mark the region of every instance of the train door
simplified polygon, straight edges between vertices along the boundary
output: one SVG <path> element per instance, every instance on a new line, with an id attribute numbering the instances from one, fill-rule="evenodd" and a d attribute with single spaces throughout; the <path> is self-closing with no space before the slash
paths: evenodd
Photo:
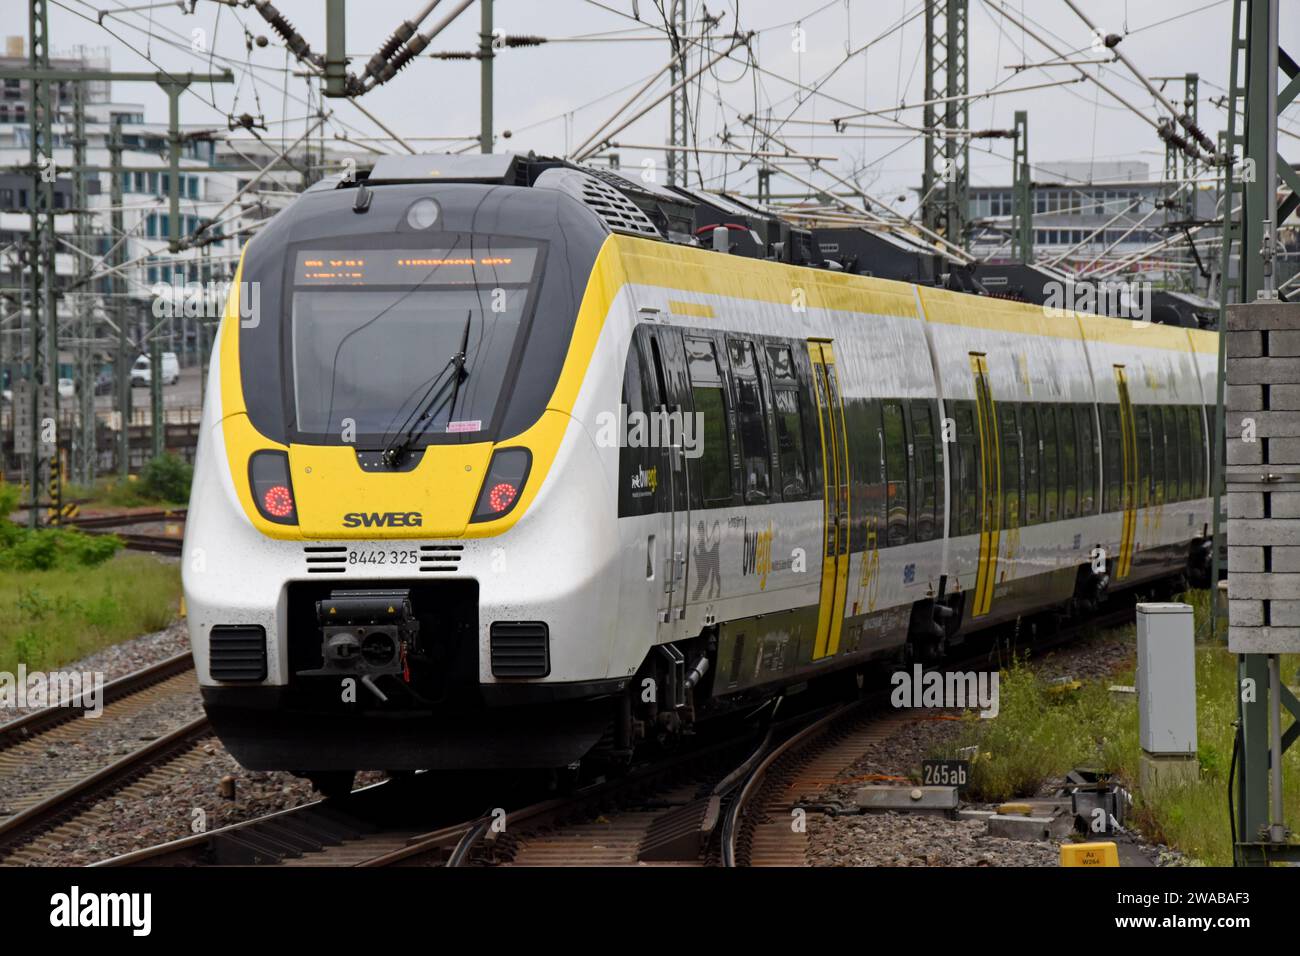
<path id="1" fill-rule="evenodd" d="M 813 655 L 814 660 L 836 655 L 839 649 L 847 590 L 849 555 L 850 478 L 843 407 L 832 346 L 829 340 L 808 340 L 817 409 L 824 482 L 823 558 L 817 635 Z"/>
<path id="2" fill-rule="evenodd" d="M 1115 576 L 1118 581 L 1126 578 L 1130 572 L 1136 527 L 1136 509 L 1138 501 L 1139 462 L 1135 420 L 1126 379 L 1125 365 L 1114 365 L 1114 372 L 1118 391 L 1122 449 L 1122 496 L 1123 515 L 1120 550 L 1115 562 Z"/>
<path id="3" fill-rule="evenodd" d="M 974 377 L 976 421 L 980 453 L 980 545 L 972 617 L 977 618 L 986 615 L 991 608 L 998 561 L 1002 510 L 1001 491 L 1001 455 L 997 421 L 989 381 L 986 355 L 982 353 L 970 353 L 971 368 Z"/>
<path id="4" fill-rule="evenodd" d="M 689 538 L 690 492 L 685 443 L 698 440 L 698 436 L 687 434 L 685 426 L 693 420 L 687 397 L 687 385 L 676 371 L 684 366 L 684 352 L 679 331 L 640 325 L 638 332 L 654 399 L 653 405 L 656 419 L 651 428 L 656 430 L 661 450 L 660 460 L 663 476 L 660 483 L 663 493 L 661 500 L 666 514 L 665 541 L 662 551 L 662 587 L 659 600 L 659 619 L 663 640 L 675 637 L 676 624 L 684 618 L 690 567 Z"/>

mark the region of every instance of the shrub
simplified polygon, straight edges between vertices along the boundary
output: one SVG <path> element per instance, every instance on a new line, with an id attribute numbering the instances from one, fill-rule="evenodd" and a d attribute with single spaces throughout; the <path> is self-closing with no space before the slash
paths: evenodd
<path id="1" fill-rule="evenodd" d="M 184 502 L 188 500 L 193 474 L 193 467 L 177 456 L 165 454 L 151 460 L 142 471 L 140 478 L 140 490 L 144 495 L 157 501 L 170 502 Z"/>
<path id="2" fill-rule="evenodd" d="M 72 569 L 98 566 L 113 556 L 122 546 L 122 540 L 112 535 L 89 535 L 75 529 L 47 528 L 32 530 L 7 519 L 18 502 L 18 490 L 10 485 L 0 482 L 0 569 L 8 571 L 49 571 L 57 568 Z"/>

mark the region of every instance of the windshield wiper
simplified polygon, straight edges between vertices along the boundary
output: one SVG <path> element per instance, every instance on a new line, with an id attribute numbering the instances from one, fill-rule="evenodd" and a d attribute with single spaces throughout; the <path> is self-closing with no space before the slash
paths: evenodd
<path id="1" fill-rule="evenodd" d="M 430 395 L 422 410 L 411 423 L 398 440 L 388 445 L 383 452 L 383 462 L 391 468 L 396 468 L 416 441 L 425 434 L 432 425 L 442 407 L 442 403 L 434 404 L 447 386 L 443 376 L 449 368 L 453 369 L 451 400 L 449 419 L 454 412 L 461 384 L 470 376 L 466 368 L 466 358 L 473 311 L 467 313 L 460 351 L 451 358 L 430 386 Z"/>

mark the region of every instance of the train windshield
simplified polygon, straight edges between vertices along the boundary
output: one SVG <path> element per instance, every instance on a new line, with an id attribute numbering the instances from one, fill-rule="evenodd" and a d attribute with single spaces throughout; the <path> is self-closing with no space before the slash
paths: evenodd
<path id="1" fill-rule="evenodd" d="M 478 236 L 438 248 L 316 249 L 297 251 L 291 305 L 291 349 L 295 426 L 299 440 L 327 443 L 352 442 L 364 445 L 389 442 L 408 421 L 419 420 L 420 442 L 485 441 L 519 344 L 539 272 L 540 247 L 515 240 L 497 242 Z M 452 363 L 467 342 L 461 385 L 453 390 Z"/>

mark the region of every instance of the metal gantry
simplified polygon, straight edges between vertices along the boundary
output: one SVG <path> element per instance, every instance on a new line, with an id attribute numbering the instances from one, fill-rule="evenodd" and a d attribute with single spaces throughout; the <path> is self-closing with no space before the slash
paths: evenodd
<path id="1" fill-rule="evenodd" d="M 969 184 L 969 49 L 967 0 L 926 0 L 925 19 L 925 101 L 923 125 L 925 130 L 925 158 L 922 177 L 922 220 L 926 227 L 943 236 L 947 241 L 964 250 L 969 245 L 967 232 Z"/>
<path id="2" fill-rule="evenodd" d="M 55 256 L 55 181 L 57 172 L 54 159 L 52 126 L 55 90 L 49 67 L 48 14 L 46 0 L 29 0 L 29 67 L 33 77 L 29 84 L 30 154 L 32 185 L 30 223 L 30 267 L 27 278 L 30 283 L 31 318 L 28 363 L 28 396 L 30 423 L 27 476 L 29 481 L 28 524 L 35 528 L 39 522 L 40 492 L 50 474 L 49 466 L 57 454 L 58 391 L 58 340 Z"/>
<path id="3" fill-rule="evenodd" d="M 679 82 L 688 75 L 685 38 L 687 34 L 687 0 L 673 0 L 672 7 L 670 41 L 673 47 L 669 81 L 671 86 L 669 144 L 671 148 L 666 151 L 667 179 L 670 185 L 687 186 L 689 160 L 684 148 L 688 144 L 689 132 L 689 99 L 686 85 L 678 86 Z"/>
<path id="4" fill-rule="evenodd" d="M 1022 264 L 1030 264 L 1033 260 L 1033 198 L 1031 169 L 1028 157 L 1027 126 L 1027 111 L 1015 111 L 1014 118 L 1013 186 L 1012 229 L 1012 253 L 1015 260 Z"/>
<path id="5" fill-rule="evenodd" d="M 123 205 L 122 168 L 123 141 L 120 118 L 115 117 L 111 125 L 108 143 L 110 166 L 111 241 L 109 257 L 110 272 L 108 279 L 110 308 L 116 327 L 116 355 L 114 365 L 114 381 L 117 409 L 120 419 L 117 440 L 117 458 L 119 479 L 125 482 L 129 476 L 130 454 L 130 427 L 132 396 L 130 373 L 130 357 L 125 277 L 122 268 L 126 260 L 125 229 Z"/>
<path id="6" fill-rule="evenodd" d="M 1225 472 L 1258 478 L 1259 467 L 1225 465 L 1227 424 L 1224 409 L 1227 313 L 1229 303 L 1277 299 L 1273 273 L 1276 226 L 1300 206 L 1300 178 L 1277 152 L 1277 117 L 1300 93 L 1300 66 L 1278 46 L 1278 0 L 1234 0 L 1227 110 L 1229 123 L 1222 140 L 1225 163 L 1222 207 L 1223 227 L 1220 264 L 1220 337 L 1215 422 L 1216 449 L 1212 461 L 1214 551 L 1212 581 L 1218 581 L 1218 546 Z M 1281 754 L 1300 732 L 1300 723 L 1293 724 L 1284 737 L 1279 733 L 1282 702 L 1300 719 L 1300 707 L 1277 679 L 1277 655 L 1248 653 L 1238 655 L 1239 760 L 1235 791 L 1235 860 L 1252 866 L 1283 859 L 1300 860 L 1300 849 L 1289 843 L 1279 821 L 1270 814 L 1270 785 L 1281 791 Z M 1279 65 L 1290 79 L 1286 87 L 1279 92 L 1277 76 Z M 1279 205 L 1278 178 L 1292 190 Z"/>
<path id="7" fill-rule="evenodd" d="M 39 524 L 40 488 L 49 488 L 53 500 L 61 487 L 61 469 L 50 465 L 58 456 L 59 401 L 58 290 L 55 268 L 55 185 L 59 171 L 53 157 L 53 124 L 57 83 L 68 83 L 79 98 L 84 84 L 95 82 L 148 82 L 157 84 L 169 98 L 168 154 L 169 250 L 174 253 L 186 247 L 181 235 L 180 196 L 180 153 L 185 140 L 179 125 L 179 96 L 194 82 L 234 83 L 230 70 L 212 74 L 56 69 L 49 67 L 47 0 L 29 0 L 30 55 L 27 69 L 4 69 L 0 78 L 27 81 L 30 100 L 30 167 L 33 199 L 30 218 L 28 281 L 31 316 L 28 345 L 28 377 L 22 398 L 31 441 L 15 450 L 27 454 L 26 473 L 29 490 L 29 526 Z M 122 172 L 120 129 L 115 126 L 110 137 L 110 167 L 106 169 L 86 164 L 83 143 L 79 154 L 75 142 L 84 138 L 84 100 L 79 114 L 74 100 L 74 182 L 88 174 L 109 172 L 112 178 L 113 249 L 110 293 L 118 323 L 117 387 L 122 418 L 119 436 L 119 471 L 124 479 L 129 472 L 130 368 L 124 349 L 129 339 L 124 303 L 125 285 L 120 269 L 124 262 L 121 176 Z M 83 391 L 90 391 L 91 421 L 82 409 L 81 436 L 73 445 L 87 447 L 86 431 L 93 428 L 93 375 L 79 384 Z M 91 291 L 76 283 L 78 304 Z M 77 226 L 79 241 L 84 244 L 83 227 Z M 74 211 L 86 208 L 84 201 L 74 204 Z"/>
<path id="8" fill-rule="evenodd" d="M 80 252 L 76 259 L 77 286 L 79 290 L 74 299 L 77 335 L 77 349 L 79 425 L 73 446 L 73 472 L 82 486 L 90 486 L 95 479 L 97 448 L 97 436 L 94 400 L 96 319 L 89 286 L 93 263 L 86 251 L 90 244 L 92 220 L 88 206 L 88 174 L 85 169 L 87 140 L 85 103 L 87 90 L 84 82 L 72 83 L 74 132 L 72 141 L 74 162 L 73 187 L 73 205 L 75 212 L 75 244 Z"/>
<path id="9" fill-rule="evenodd" d="M 1165 207 L 1164 222 L 1166 230 L 1190 229 L 1197 219 L 1198 180 L 1203 166 L 1199 154 L 1183 148 L 1173 136 L 1165 139 L 1164 181 L 1170 186 L 1164 200 Z M 1183 85 L 1182 116 L 1193 127 L 1198 129 L 1199 74 L 1188 73 L 1180 78 L 1163 77 L 1158 79 L 1178 79 Z M 1194 280 L 1175 269 L 1174 285 L 1194 287 Z M 1179 260 L 1190 258 L 1179 253 Z"/>

